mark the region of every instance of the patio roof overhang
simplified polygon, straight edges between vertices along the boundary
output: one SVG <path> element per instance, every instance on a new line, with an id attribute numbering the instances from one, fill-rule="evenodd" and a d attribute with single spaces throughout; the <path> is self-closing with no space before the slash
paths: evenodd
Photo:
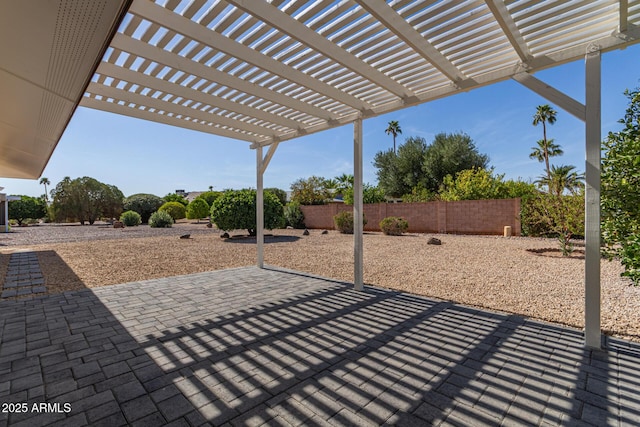
<path id="1" fill-rule="evenodd" d="M 257 191 L 258 266 L 263 264 L 262 176 L 279 142 L 347 124 L 354 123 L 354 284 L 362 288 L 362 120 L 511 78 L 532 89 L 586 123 L 586 242 L 585 296 L 586 344 L 591 348 L 600 346 L 599 212 L 600 170 L 600 53 L 640 42 L 640 0 L 392 0 L 164 0 L 102 1 L 56 0 L 44 2 L 28 1 L 0 3 L 0 150 L 0 177 L 36 178 L 41 174 L 75 108 L 79 105 L 244 141 L 257 150 Z M 534 72 L 586 57 L 586 84 L 584 105 L 533 77 Z"/>
<path id="2" fill-rule="evenodd" d="M 40 176 L 83 95 L 88 84 L 109 43 L 128 7 L 127 0 L 66 1 L 20 0 L 22 1 L 0 1 L 0 177 L 36 179 Z"/>

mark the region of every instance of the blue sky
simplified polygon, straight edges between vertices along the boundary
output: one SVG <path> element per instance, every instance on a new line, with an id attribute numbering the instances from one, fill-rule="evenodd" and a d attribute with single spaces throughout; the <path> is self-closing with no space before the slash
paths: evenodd
<path id="1" fill-rule="evenodd" d="M 255 153 L 247 143 L 80 107 L 64 133 L 43 174 L 54 186 L 65 177 L 91 176 L 105 183 L 115 185 L 126 195 L 143 192 L 163 196 L 178 189 L 189 191 L 207 190 L 210 185 L 216 189 L 255 187 Z M 543 165 L 527 157 L 537 140 L 542 138 L 542 126 L 535 127 L 530 123 L 537 106 L 549 102 L 512 80 L 363 121 L 364 145 L 363 152 L 364 182 L 376 184 L 376 171 L 372 164 L 376 152 L 392 147 L 392 138 L 383 132 L 391 120 L 398 120 L 403 132 L 396 141 L 401 144 L 408 136 L 422 136 L 430 143 L 436 133 L 461 131 L 470 135 L 480 152 L 488 155 L 496 172 L 514 179 L 534 180 L 543 173 Z M 294 180 L 315 175 L 330 178 L 353 171 L 353 127 L 350 125 L 281 143 L 265 174 L 264 187 L 276 187 L 288 190 Z M 603 138 L 610 131 L 618 131 L 622 126 L 617 122 L 623 115 L 628 102 L 623 90 L 640 86 L 640 44 L 624 50 L 604 53 L 602 63 L 602 122 Z M 556 106 L 558 112 L 556 125 L 548 127 L 548 136 L 561 146 L 566 154 L 552 159 L 552 164 L 571 164 L 584 172 L 584 124 Z M 584 103 L 584 61 L 578 61 L 538 73 L 536 77 Z M 44 193 L 44 188 L 35 180 L 0 179 L 6 193 L 38 196 Z"/>

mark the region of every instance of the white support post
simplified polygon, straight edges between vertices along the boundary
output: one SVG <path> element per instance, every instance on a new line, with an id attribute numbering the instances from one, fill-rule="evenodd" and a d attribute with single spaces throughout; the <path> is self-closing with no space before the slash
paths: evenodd
<path id="1" fill-rule="evenodd" d="M 586 159 L 585 178 L 586 182 L 585 205 L 585 344 L 588 348 L 601 348 L 601 300 L 600 265 L 600 202 L 601 126 L 601 56 L 599 51 L 587 52 L 585 63 L 586 85 Z"/>
<path id="2" fill-rule="evenodd" d="M 359 291 L 363 290 L 363 196 L 362 187 L 363 175 L 362 158 L 363 142 L 362 119 L 358 118 L 354 123 L 354 206 L 353 210 L 354 218 L 354 288 Z"/>
<path id="3" fill-rule="evenodd" d="M 256 173 L 257 177 L 256 216 L 256 231 L 257 253 L 257 264 L 258 268 L 264 268 L 264 205 L 263 182 L 263 175 L 264 171 L 263 164 L 263 150 L 261 145 L 256 148 Z"/>

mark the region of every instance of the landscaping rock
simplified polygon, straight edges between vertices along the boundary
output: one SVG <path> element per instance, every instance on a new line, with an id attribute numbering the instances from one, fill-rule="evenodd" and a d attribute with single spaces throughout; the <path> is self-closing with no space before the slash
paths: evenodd
<path id="1" fill-rule="evenodd" d="M 308 236 L 310 234 L 308 230 L 309 229 L 305 229 L 303 233 L 304 236 Z"/>
<path id="2" fill-rule="evenodd" d="M 328 230 L 324 230 L 320 233 L 323 235 L 324 235 L 328 234 Z"/>
<path id="3" fill-rule="evenodd" d="M 113 228 L 124 228 L 124 223 L 120 221 L 114 221 L 113 224 Z"/>
<path id="4" fill-rule="evenodd" d="M 184 234 L 186 235 L 182 235 L 178 238 L 183 239 L 190 239 L 190 234 Z"/>
<path id="5" fill-rule="evenodd" d="M 210 222 L 206 224 L 207 229 L 208 228 L 212 228 L 213 227 L 212 222 L 211 224 Z"/>
<path id="6" fill-rule="evenodd" d="M 432 245 L 440 245 L 442 244 L 441 240 L 433 237 L 431 237 L 427 242 L 427 244 Z"/>
<path id="7" fill-rule="evenodd" d="M 223 238 L 227 238 L 228 239 L 230 237 L 228 233 L 226 232 L 224 233 L 219 237 Z"/>

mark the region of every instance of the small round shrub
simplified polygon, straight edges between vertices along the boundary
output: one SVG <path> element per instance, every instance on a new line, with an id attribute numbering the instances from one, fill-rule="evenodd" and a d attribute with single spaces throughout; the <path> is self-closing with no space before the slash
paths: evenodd
<path id="1" fill-rule="evenodd" d="M 216 224 L 219 229 L 229 231 L 229 230 L 244 229 L 248 230 L 250 235 L 255 235 L 257 226 L 256 221 L 256 190 L 245 189 L 243 190 L 233 190 L 227 191 L 212 204 L 211 211 L 211 222 Z M 284 225 L 283 207 L 277 197 L 269 192 L 264 192 L 264 228 L 269 229 L 280 228 Z"/>
<path id="2" fill-rule="evenodd" d="M 402 218 L 396 217 L 385 217 L 379 224 L 380 228 L 385 235 L 398 236 L 402 234 L 407 231 L 408 227 L 408 222 Z"/>
<path id="3" fill-rule="evenodd" d="M 140 214 L 134 211 L 128 210 L 130 211 L 126 211 L 120 216 L 120 220 L 126 227 L 136 226 L 140 225 L 142 222 Z"/>
<path id="4" fill-rule="evenodd" d="M 304 215 L 300 207 L 300 203 L 296 201 L 292 201 L 284 206 L 284 216 L 286 221 L 286 225 L 290 226 L 296 229 L 301 229 L 305 228 L 304 219 Z"/>
<path id="5" fill-rule="evenodd" d="M 186 214 L 186 210 L 184 205 L 179 202 L 166 202 L 157 210 L 166 212 L 173 218 L 174 222 L 181 219 L 185 218 Z"/>
<path id="6" fill-rule="evenodd" d="M 157 212 L 153 213 L 149 219 L 149 226 L 153 228 L 171 228 L 174 221 L 170 214 L 165 211 L 158 210 Z"/>
<path id="7" fill-rule="evenodd" d="M 204 218 L 208 216 L 210 211 L 210 207 L 204 198 L 196 198 L 187 206 L 186 211 L 186 215 L 188 219 L 196 219 L 199 221 L 200 218 Z"/>
<path id="8" fill-rule="evenodd" d="M 352 211 L 344 211 L 339 213 L 333 217 L 335 226 L 338 231 L 343 234 L 354 234 L 354 219 Z M 367 222 L 363 214 L 363 227 Z"/>

